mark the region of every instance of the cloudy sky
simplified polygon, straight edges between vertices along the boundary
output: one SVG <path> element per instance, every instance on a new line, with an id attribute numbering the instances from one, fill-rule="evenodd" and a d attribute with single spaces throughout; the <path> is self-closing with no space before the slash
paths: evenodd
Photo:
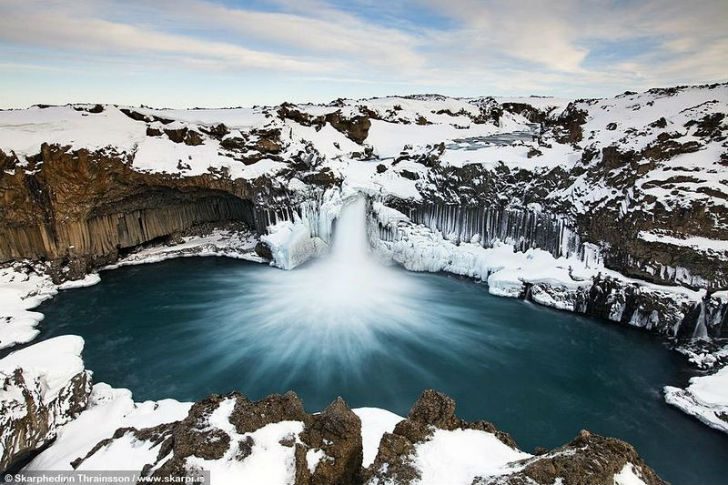
<path id="1" fill-rule="evenodd" d="M 728 0 L 711 0 L 193 0 L 0 0 L 0 107 L 21 107 L 37 103 L 96 102 L 181 107 L 267 104 L 285 101 L 327 101 L 335 98 L 434 92 L 458 96 L 539 94 L 572 97 L 604 96 L 652 87 L 728 80 Z"/>

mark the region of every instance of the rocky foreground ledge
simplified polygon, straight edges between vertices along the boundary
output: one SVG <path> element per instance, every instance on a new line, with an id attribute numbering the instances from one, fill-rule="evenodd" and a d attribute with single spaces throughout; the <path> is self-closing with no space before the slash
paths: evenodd
<path id="1" fill-rule="evenodd" d="M 240 393 L 211 396 L 194 404 L 167 400 L 134 404 L 129 391 L 98 384 L 91 387 L 90 373 L 84 369 L 80 358 L 83 342 L 80 337 L 66 336 L 48 340 L 17 352 L 0 361 L 0 375 L 3 385 L 0 395 L 0 468 L 7 471 L 124 469 L 155 477 L 184 477 L 200 470 L 210 470 L 212 483 L 351 484 L 555 484 L 627 485 L 664 483 L 629 444 L 583 431 L 572 442 L 552 450 L 539 450 L 533 455 L 520 450 L 512 438 L 487 421 L 466 422 L 456 417 L 454 400 L 432 389 L 424 392 L 404 419 L 385 410 L 370 408 L 351 409 L 340 397 L 318 414 L 306 413 L 302 402 L 293 391 L 252 402 Z"/>

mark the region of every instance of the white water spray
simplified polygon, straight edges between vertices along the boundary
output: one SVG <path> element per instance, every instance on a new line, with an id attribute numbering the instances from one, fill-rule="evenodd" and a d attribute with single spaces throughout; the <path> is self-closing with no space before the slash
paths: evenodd
<path id="1" fill-rule="evenodd" d="M 412 342 L 426 339 L 445 351 L 463 336 L 438 325 L 464 311 L 442 302 L 449 299 L 438 294 L 417 276 L 396 268 L 380 264 L 370 253 L 367 237 L 366 202 L 362 197 L 346 203 L 337 220 L 330 255 L 289 271 L 266 268 L 255 274 L 251 282 L 254 289 L 234 300 L 220 301 L 220 308 L 211 309 L 207 318 L 221 323 L 214 330 L 213 340 L 222 339 L 228 347 L 232 342 L 241 352 L 259 355 L 258 367 L 251 372 L 251 378 L 265 378 L 273 368 L 287 368 L 291 375 L 315 368 L 317 379 L 324 379 L 335 373 L 355 376 L 365 359 L 405 351 L 397 348 L 395 342 Z M 223 356 L 219 365 L 226 365 Z M 235 361 L 231 355 L 230 366 Z"/>

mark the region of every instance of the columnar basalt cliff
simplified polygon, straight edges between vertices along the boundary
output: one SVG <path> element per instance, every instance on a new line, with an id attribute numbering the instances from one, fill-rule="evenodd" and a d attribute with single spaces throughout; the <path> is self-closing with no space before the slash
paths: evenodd
<path id="1" fill-rule="evenodd" d="M 253 225 L 252 197 L 254 189 L 250 184 L 205 174 L 189 178 L 163 174 L 145 174 L 134 171 L 123 155 L 80 150 L 74 151 L 44 144 L 34 166 L 26 170 L 13 170 L 18 159 L 0 153 L 5 172 L 0 181 L 4 207 L 0 232 L 0 261 L 26 258 L 82 263 L 80 269 L 85 272 L 114 260 L 120 251 L 186 229 L 195 224 L 216 221 L 241 220 Z"/>
<path id="2" fill-rule="evenodd" d="M 288 270 L 327 250 L 342 205 L 363 194 L 367 199 L 370 244 L 376 254 L 414 271 L 451 272 L 488 283 L 488 291 L 692 341 L 728 338 L 728 84 L 660 89 L 590 100 L 457 98 L 432 95 L 335 101 L 325 105 L 304 104 L 229 110 L 171 110 L 98 105 L 38 106 L 25 110 L 0 111 L 0 270 L 13 294 L 0 312 L 0 348 L 31 341 L 40 316 L 28 311 L 68 280 L 77 280 L 149 243 L 175 243 L 200 230 L 237 238 L 239 246 L 228 252 L 208 249 L 206 254 L 232 255 L 240 247 Z M 564 447 L 533 456 L 518 450 L 511 439 L 488 422 L 467 423 L 456 417 L 451 399 L 427 391 L 408 415 L 369 450 L 361 437 L 365 419 L 339 399 L 317 416 L 307 413 L 293 393 L 252 402 L 240 394 L 214 396 L 193 405 L 154 403 L 144 426 L 119 419 L 107 437 L 86 441 L 70 461 L 66 451 L 51 447 L 33 463 L 83 468 L 113 461 L 115 451 L 133 441 L 143 452 L 142 474 L 178 476 L 198 468 L 215 467 L 223 471 L 272 451 L 283 465 L 279 472 L 297 483 L 408 483 L 445 469 L 428 468 L 442 437 L 475 436 L 488 457 L 493 449 L 504 460 L 487 465 L 498 473 L 473 475 L 473 483 L 634 483 L 662 483 L 628 444 L 584 432 Z M 72 355 L 60 387 L 48 387 L 47 368 L 37 364 L 42 376 L 20 370 L 23 363 L 2 369 L 2 468 L 14 468 L 54 439 L 59 426 L 67 423 L 67 440 L 82 439 L 94 415 L 83 411 L 119 401 L 137 410 L 130 397 L 98 384 L 91 392 L 89 375 Z M 671 391 L 672 403 L 714 425 L 723 423 L 725 403 L 703 403 L 697 389 Z"/>
<path id="3" fill-rule="evenodd" d="M 163 239 L 200 223 L 242 221 L 262 235 L 279 229 L 278 223 L 304 221 L 310 236 L 326 243 L 337 209 L 320 207 L 329 192 L 358 190 L 408 216 L 412 224 L 422 224 L 454 244 L 476 243 L 486 249 L 505 242 L 519 252 L 541 248 L 556 258 L 578 259 L 590 268 L 602 267 L 638 281 L 709 291 L 708 299 L 692 297 L 676 306 L 660 303 L 659 291 L 646 291 L 602 273 L 591 288 L 579 288 L 562 307 L 658 330 L 669 335 L 722 336 L 726 311 L 722 290 L 728 287 L 728 197 L 726 193 L 726 148 L 728 84 L 651 90 L 641 94 L 626 93 L 615 98 L 572 101 L 538 97 L 502 101 L 492 98 L 456 99 L 433 95 L 363 100 L 338 100 L 328 105 L 285 105 L 252 109 L 173 111 L 93 105 L 36 108 L 0 113 L 0 262 L 27 259 L 51 261 L 57 279 L 79 277 L 141 244 Z M 535 282 L 519 292 L 545 302 L 549 293 L 564 291 Z M 299 262 L 319 251 L 320 245 L 302 242 L 298 231 L 295 242 L 305 251 L 294 259 Z M 274 256 L 269 245 L 275 237 L 258 247 L 264 256 Z M 397 235 L 380 229 L 379 236 L 390 241 Z"/>

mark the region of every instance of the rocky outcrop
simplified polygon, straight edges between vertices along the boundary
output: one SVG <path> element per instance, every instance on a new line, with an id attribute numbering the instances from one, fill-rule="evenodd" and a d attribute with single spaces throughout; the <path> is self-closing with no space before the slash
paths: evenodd
<path id="1" fill-rule="evenodd" d="M 291 120 L 305 126 L 314 126 L 319 130 L 327 123 L 353 141 L 361 145 L 367 138 L 369 129 L 371 125 L 370 116 L 375 113 L 365 113 L 361 115 L 345 116 L 340 109 L 335 110 L 329 113 L 323 115 L 315 116 L 298 109 L 293 105 L 289 103 L 284 103 L 277 109 L 277 114 L 283 119 Z"/>
<path id="2" fill-rule="evenodd" d="M 455 416 L 455 402 L 445 395 L 428 389 L 418 399 L 406 419 L 400 421 L 391 433 L 381 435 L 375 461 L 369 466 L 362 469 L 362 420 L 339 398 L 318 414 L 305 413 L 301 400 L 294 394 L 273 395 L 259 401 L 250 401 L 238 393 L 211 396 L 194 404 L 184 419 L 148 428 L 120 428 L 110 437 L 98 443 L 71 464 L 76 470 L 84 470 L 91 464 L 96 467 L 120 458 L 130 444 L 135 450 L 135 461 L 146 455 L 146 463 L 140 466 L 142 475 L 162 479 L 188 477 L 209 469 L 213 481 L 232 481 L 266 483 L 270 481 L 311 485 L 350 485 L 388 483 L 403 485 L 431 479 L 431 473 L 460 473 L 455 464 L 437 459 L 439 446 L 459 446 L 459 439 L 465 437 L 472 446 L 487 445 L 494 456 L 485 453 L 480 459 L 483 463 L 464 463 L 465 468 L 476 470 L 486 465 L 493 473 L 467 476 L 472 483 L 544 484 L 562 483 L 567 485 L 620 483 L 620 474 L 628 473 L 650 485 L 664 483 L 640 458 L 632 446 L 619 440 L 594 435 L 584 431 L 572 442 L 562 447 L 533 456 L 519 450 L 511 437 L 486 421 L 466 422 Z M 420 460 L 423 453 L 427 454 L 427 460 Z"/>
<path id="3" fill-rule="evenodd" d="M 506 464 L 503 469 L 490 476 L 475 476 L 472 484 L 551 484 L 555 483 L 609 485 L 619 483 L 618 476 L 625 468 L 648 485 L 660 485 L 665 483 L 643 461 L 632 446 L 620 440 L 594 435 L 583 430 L 578 437 L 567 445 L 550 451 L 544 450 L 538 456 L 525 458 Z M 430 390 L 424 392 L 412 408 L 408 417 L 397 425 L 392 433 L 384 433 L 375 462 L 365 471 L 366 484 L 398 483 L 403 484 L 417 483 L 422 478 L 423 470 L 417 464 L 418 447 L 434 440 L 433 435 L 439 431 L 473 430 L 493 435 L 505 446 L 515 450 L 517 446 L 509 435 L 498 430 L 490 423 L 483 421 L 468 423 L 455 417 L 455 401 L 440 393 Z M 492 460 L 491 456 L 483 456 L 484 461 Z"/>
<path id="4" fill-rule="evenodd" d="M 28 460 L 39 450 L 53 440 L 59 427 L 77 417 L 86 407 L 91 390 L 91 374 L 84 369 L 79 357 L 84 342 L 79 337 L 67 336 L 55 338 L 16 352 L 0 361 L 0 471 L 12 471 Z"/>
<path id="5" fill-rule="evenodd" d="M 77 273 L 81 275 L 97 266 L 114 262 L 120 251 L 187 229 L 196 224 L 208 222 L 238 220 L 255 227 L 251 198 L 256 189 L 245 181 L 220 178 L 213 174 L 184 178 L 163 174 L 148 174 L 135 171 L 125 154 L 107 154 L 83 150 L 70 151 L 58 146 L 44 145 L 38 158 L 39 169 L 32 173 L 17 168 L 12 175 L 5 172 L 0 178 L 0 192 L 4 209 L 0 214 L 0 261 L 25 258 L 56 261 L 77 267 Z"/>
<path id="6" fill-rule="evenodd" d="M 256 472 L 261 477 L 278 472 L 295 478 L 296 484 L 360 484 L 362 454 L 361 421 L 342 399 L 337 399 L 320 413 L 312 415 L 305 412 L 301 401 L 292 391 L 282 395 L 273 395 L 259 401 L 250 401 L 237 392 L 226 396 L 215 395 L 194 404 L 184 420 L 146 429 L 122 428 L 116 431 L 112 437 L 97 444 L 85 456 L 73 462 L 74 468 L 83 469 L 85 462 L 112 448 L 115 442 L 131 439 L 148 443 L 159 450 L 143 468 L 142 474 L 154 477 L 187 477 L 196 470 L 212 467 L 212 461 L 234 470 L 236 465 L 266 453 L 280 454 L 282 461 L 271 465 L 279 470 L 264 468 Z"/>
<path id="7" fill-rule="evenodd" d="M 406 419 L 397 424 L 392 433 L 385 433 L 382 437 L 377 455 L 374 462 L 365 472 L 366 483 L 373 484 L 395 483 L 404 485 L 415 482 L 422 477 L 415 463 L 416 446 L 429 440 L 437 429 L 449 431 L 464 429 L 481 431 L 495 435 L 497 439 L 510 448 L 517 449 L 515 441 L 507 434 L 496 429 L 494 425 L 486 421 L 468 422 L 459 419 L 455 414 L 455 401 L 443 394 L 432 390 L 425 390 L 414 405 Z"/>
<path id="8" fill-rule="evenodd" d="M 544 453 L 524 462 L 521 471 L 499 477 L 478 477 L 473 480 L 473 485 L 503 485 L 550 484 L 558 483 L 573 484 L 606 485 L 640 483 L 647 485 L 667 485 L 639 456 L 633 446 L 620 440 L 601 436 L 582 430 L 576 438 L 566 445 Z"/>

